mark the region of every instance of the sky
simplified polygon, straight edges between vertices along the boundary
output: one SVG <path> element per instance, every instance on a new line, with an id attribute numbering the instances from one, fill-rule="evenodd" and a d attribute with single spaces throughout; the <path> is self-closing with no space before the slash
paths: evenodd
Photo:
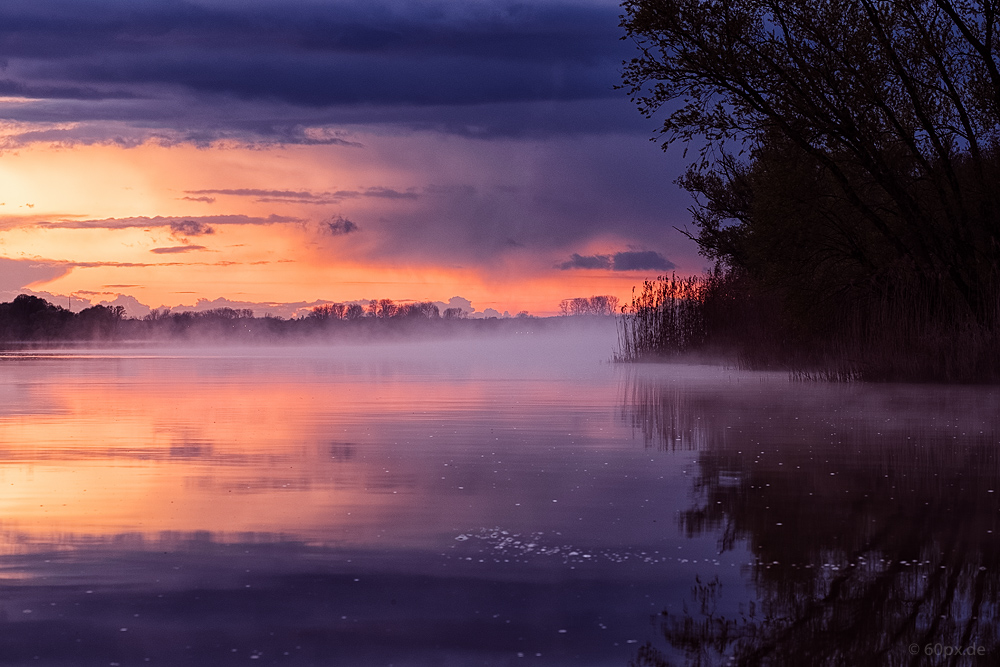
<path id="1" fill-rule="evenodd" d="M 612 293 L 626 302 L 633 287 L 664 272 L 698 273 L 707 263 L 683 234 L 691 201 L 673 182 L 684 168 L 677 154 L 665 154 L 654 139 L 657 121 L 643 118 L 616 84 L 635 46 L 621 39 L 618 4 L 598 0 L 507 2 L 468 0 L 417 1 L 237 0 L 6 0 L 0 4 L 0 300 L 31 291 L 75 310 L 96 303 L 118 303 L 140 317 L 150 307 L 246 307 L 287 317 L 322 302 L 379 299 L 469 304 L 467 311 L 555 314 L 562 299 Z"/>

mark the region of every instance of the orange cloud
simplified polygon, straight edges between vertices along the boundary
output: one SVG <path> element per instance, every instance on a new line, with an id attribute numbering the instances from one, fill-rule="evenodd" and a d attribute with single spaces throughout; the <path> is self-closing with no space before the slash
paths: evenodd
<path id="1" fill-rule="evenodd" d="M 181 294 L 270 302 L 382 298 L 444 301 L 457 294 L 472 300 L 478 308 L 553 314 L 562 298 L 610 293 L 624 299 L 645 274 L 628 271 L 626 277 L 596 269 L 559 270 L 568 257 L 629 257 L 632 240 L 613 227 L 581 232 L 543 208 L 537 175 L 521 167 L 524 147 L 502 143 L 485 145 L 457 139 L 442 145 L 433 137 L 416 134 L 389 140 L 367 136 L 364 148 L 312 146 L 248 148 L 140 145 L 132 148 L 98 145 L 61 149 L 37 145 L 0 156 L 0 224 L 7 230 L 0 239 L 0 256 L 64 267 L 66 273 L 30 284 L 58 295 L 103 290 L 105 285 L 136 285 L 121 291 L 148 305 L 174 305 Z M 687 266 L 644 242 L 642 249 L 661 266 Z"/>

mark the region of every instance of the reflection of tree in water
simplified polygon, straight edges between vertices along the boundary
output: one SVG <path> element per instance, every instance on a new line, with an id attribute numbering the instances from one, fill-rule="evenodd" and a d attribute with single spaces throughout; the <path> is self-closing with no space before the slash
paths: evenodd
<path id="1" fill-rule="evenodd" d="M 680 526 L 690 537 L 715 530 L 720 536 L 720 551 L 744 545 L 756 558 L 747 570 L 757 598 L 735 614 L 720 613 L 722 592 L 719 581 L 697 581 L 684 614 L 664 614 L 657 619 L 671 649 L 643 646 L 633 664 L 640 666 L 669 665 L 672 656 L 684 654 L 686 664 L 801 665 L 993 664 L 1000 653 L 997 628 L 1000 621 L 1000 417 L 995 398 L 982 390 L 867 387 L 843 388 L 792 385 L 765 392 L 680 392 L 648 386 L 626 392 L 625 418 L 696 424 L 702 440 L 693 506 L 681 515 Z M 983 646 L 988 657 L 926 656 L 924 646 L 936 648 Z"/>

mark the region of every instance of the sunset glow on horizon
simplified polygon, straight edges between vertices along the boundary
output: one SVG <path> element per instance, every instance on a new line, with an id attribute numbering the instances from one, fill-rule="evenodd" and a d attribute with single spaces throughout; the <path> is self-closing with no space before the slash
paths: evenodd
<path id="1" fill-rule="evenodd" d="M 706 264 L 683 234 L 685 198 L 671 182 L 677 175 L 650 137 L 654 129 L 614 87 L 626 50 L 617 41 L 616 3 L 589 2 L 518 7 L 501 3 L 256 3 L 252 9 L 213 0 L 178 6 L 156 0 L 138 3 L 124 24 L 111 4 L 98 1 L 0 9 L 8 37 L 0 131 L 0 298 L 8 300 L 24 289 L 76 308 L 101 302 L 147 307 L 193 305 L 200 299 L 222 305 L 270 307 L 282 316 L 323 301 L 446 301 L 459 295 L 480 312 L 554 314 L 561 299 L 611 293 L 626 302 L 634 285 L 668 271 L 697 272 Z M 39 42 L 35 50 L 20 49 L 16 38 L 22 29 Z M 63 33 L 66 20 L 78 22 L 72 38 Z M 331 30 L 317 39 L 315 25 Z"/>

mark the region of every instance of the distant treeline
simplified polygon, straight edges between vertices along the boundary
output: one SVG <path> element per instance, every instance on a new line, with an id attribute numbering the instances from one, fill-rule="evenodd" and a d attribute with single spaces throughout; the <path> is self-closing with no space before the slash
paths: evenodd
<path id="1" fill-rule="evenodd" d="M 461 308 L 447 308 L 443 312 L 432 302 L 397 303 L 389 299 L 374 299 L 366 306 L 355 303 L 332 303 L 316 306 L 304 317 L 286 319 L 269 315 L 257 317 L 251 309 L 216 308 L 211 310 L 172 312 L 167 308 L 155 309 L 143 318 L 128 318 L 123 307 L 96 305 L 75 313 L 33 295 L 21 294 L 11 302 L 0 303 L 0 341 L 12 342 L 63 341 L 129 341 L 186 339 L 191 340 L 236 340 L 250 342 L 265 342 L 282 339 L 311 339 L 340 335 L 358 337 L 432 334 L 436 332 L 517 329 L 538 319 L 523 311 L 513 318 L 491 318 L 471 319 Z M 572 314 L 593 314 L 590 310 Z M 608 297 L 591 297 L 599 301 Z"/>
<path id="2" fill-rule="evenodd" d="M 616 314 L 618 310 L 619 298 L 611 295 L 603 295 L 601 296 L 594 296 L 587 298 L 575 298 L 562 300 L 559 305 L 561 315 L 565 316 L 570 315 L 586 315 L 607 316 Z"/>
<path id="3" fill-rule="evenodd" d="M 466 319 L 468 315 L 463 309 L 455 307 L 447 308 L 442 312 L 433 302 L 417 302 L 402 304 L 389 299 L 377 299 L 370 301 L 366 307 L 356 303 L 331 303 L 314 307 L 306 317 L 321 320 L 342 320 L 353 321 L 365 318 L 386 319 L 396 318 L 401 319 Z M 521 318 L 531 317 L 527 311 L 520 311 L 516 317 Z"/>

